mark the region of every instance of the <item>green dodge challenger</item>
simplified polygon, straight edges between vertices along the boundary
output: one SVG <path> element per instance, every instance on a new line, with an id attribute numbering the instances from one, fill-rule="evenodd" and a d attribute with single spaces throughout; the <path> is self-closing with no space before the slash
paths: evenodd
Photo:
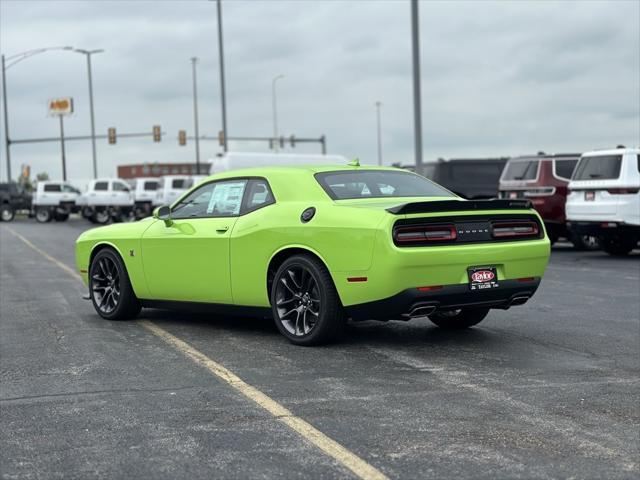
<path id="1" fill-rule="evenodd" d="M 441 328 L 467 328 L 483 320 L 491 308 L 504 309 L 527 302 L 537 289 L 549 258 L 550 245 L 541 220 L 528 201 L 513 200 L 466 201 L 419 175 L 398 169 L 362 167 L 355 162 L 347 166 L 294 166 L 236 170 L 214 175 L 190 190 L 172 205 L 158 208 L 150 219 L 92 229 L 80 235 L 76 245 L 77 264 L 98 315 L 113 320 L 134 318 L 143 307 L 164 308 L 193 305 L 228 314 L 272 316 L 280 332 L 294 344 L 312 345 L 333 339 L 347 319 L 405 320 L 425 316 Z"/>

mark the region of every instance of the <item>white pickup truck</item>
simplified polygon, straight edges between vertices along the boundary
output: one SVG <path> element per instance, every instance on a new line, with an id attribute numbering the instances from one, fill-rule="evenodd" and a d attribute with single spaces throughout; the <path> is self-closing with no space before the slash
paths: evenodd
<path id="1" fill-rule="evenodd" d="M 170 176 L 164 176 L 160 178 L 160 187 L 156 193 L 156 197 L 154 201 L 154 206 L 170 205 L 184 193 L 193 185 L 191 177 L 187 175 L 172 175 Z"/>
<path id="2" fill-rule="evenodd" d="M 77 198 L 76 203 L 81 207 L 82 215 L 93 223 L 104 224 L 114 221 L 125 221 L 133 218 L 134 206 L 134 196 L 129 185 L 124 180 L 118 179 L 112 179 L 105 178 L 90 181 L 86 192 L 81 195 Z"/>
<path id="3" fill-rule="evenodd" d="M 71 213 L 79 211 L 76 201 L 80 194 L 79 190 L 67 182 L 57 181 L 41 181 L 37 183 L 35 194 L 33 198 L 32 205 L 36 220 L 41 223 L 49 222 L 54 219 L 57 221 L 66 221 Z"/>
<path id="4" fill-rule="evenodd" d="M 131 180 L 130 183 L 134 197 L 135 206 L 134 209 L 136 218 L 140 219 L 151 215 L 156 197 L 158 191 L 161 183 L 160 179 L 152 177 L 142 177 Z"/>

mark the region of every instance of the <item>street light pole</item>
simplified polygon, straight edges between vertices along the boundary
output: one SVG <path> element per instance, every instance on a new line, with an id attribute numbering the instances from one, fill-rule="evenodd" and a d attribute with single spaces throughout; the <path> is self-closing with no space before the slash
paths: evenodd
<path id="1" fill-rule="evenodd" d="M 60 128 L 61 153 L 62 161 L 62 167 L 63 181 L 67 180 L 66 164 L 65 143 L 64 136 L 63 115 L 61 114 L 57 116 L 59 116 Z"/>
<path id="2" fill-rule="evenodd" d="M 198 102 L 197 91 L 197 71 L 196 67 L 198 59 L 197 57 L 191 57 L 192 67 L 193 94 L 194 114 L 194 124 L 195 138 L 196 160 L 196 168 L 197 174 L 200 174 L 200 157 L 199 134 Z"/>
<path id="3" fill-rule="evenodd" d="M 94 180 L 97 177 L 97 160 L 96 145 L 95 130 L 94 107 L 93 97 L 92 74 L 91 55 L 104 52 L 102 49 L 87 51 L 82 49 L 76 49 L 73 51 L 86 55 L 87 60 L 88 80 L 89 93 L 90 113 L 91 135 L 92 149 L 93 171 Z"/>
<path id="4" fill-rule="evenodd" d="M 277 154 L 278 150 L 278 135 L 277 112 L 276 82 L 280 79 L 285 77 L 281 74 L 273 78 L 272 83 L 272 101 L 273 123 L 274 139 L 273 143 L 274 147 L 274 150 Z"/>
<path id="5" fill-rule="evenodd" d="M 228 142 L 227 140 L 228 136 L 227 127 L 226 104 L 225 78 L 224 63 L 223 33 L 222 24 L 222 4 L 221 0 L 217 0 L 218 37 L 220 81 L 221 99 L 222 120 L 223 142 L 223 150 L 226 154 L 228 150 Z"/>
<path id="6" fill-rule="evenodd" d="M 11 169 L 10 148 L 11 142 L 9 136 L 8 111 L 6 80 L 6 70 L 16 64 L 32 56 L 54 50 L 73 50 L 73 47 L 69 46 L 64 46 L 60 47 L 48 47 L 30 50 L 7 57 L 1 54 L 2 84 L 3 110 L 6 154 L 7 182 L 11 181 Z"/>
<path id="7" fill-rule="evenodd" d="M 380 101 L 376 101 L 375 104 L 376 108 L 377 126 L 377 147 L 378 161 L 378 165 L 382 166 L 383 163 L 382 158 L 382 153 L 381 130 L 381 107 L 382 103 Z"/>
<path id="8" fill-rule="evenodd" d="M 415 152 L 415 163 L 416 173 L 422 175 L 423 170 L 422 165 L 422 151 L 423 147 L 422 142 L 422 127 L 421 112 L 420 57 L 419 26 L 419 17 L 418 0 L 411 0 L 411 15 L 412 37 L 413 84 L 414 102 L 414 130 Z"/>
<path id="9" fill-rule="evenodd" d="M 4 53 L 1 57 L 2 77 L 2 85 L 3 107 L 4 127 L 6 158 L 7 178 L 7 182 L 11 182 L 11 171 L 10 148 L 9 130 L 8 123 L 7 95 L 6 85 L 5 58 Z"/>

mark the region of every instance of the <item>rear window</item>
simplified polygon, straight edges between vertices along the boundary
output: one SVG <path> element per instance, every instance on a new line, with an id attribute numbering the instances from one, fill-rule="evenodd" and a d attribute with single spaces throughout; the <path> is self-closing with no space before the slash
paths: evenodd
<path id="1" fill-rule="evenodd" d="M 366 170 L 361 171 L 341 171 L 320 173 L 316 174 L 317 180 L 329 196 L 334 200 L 347 199 L 397 197 L 428 196 L 453 196 L 450 192 L 422 177 L 414 174 L 401 172 Z"/>
<path id="2" fill-rule="evenodd" d="M 61 192 L 61 186 L 58 184 L 45 184 L 44 187 L 44 192 Z"/>
<path id="3" fill-rule="evenodd" d="M 615 179 L 619 177 L 622 158 L 622 155 L 604 155 L 600 156 L 590 156 L 581 158 L 576 168 L 572 179 L 579 180 Z"/>
<path id="4" fill-rule="evenodd" d="M 576 166 L 578 162 L 577 158 L 572 160 L 555 160 L 555 172 L 556 176 L 561 178 L 570 179 Z"/>
<path id="5" fill-rule="evenodd" d="M 528 161 L 516 161 L 508 162 L 503 175 L 502 179 L 507 181 L 512 180 L 536 180 L 539 166 L 539 160 L 530 160 Z"/>
<path id="6" fill-rule="evenodd" d="M 155 181 L 146 181 L 144 184 L 144 190 L 149 191 L 155 191 L 158 189 L 159 185 L 159 183 Z"/>

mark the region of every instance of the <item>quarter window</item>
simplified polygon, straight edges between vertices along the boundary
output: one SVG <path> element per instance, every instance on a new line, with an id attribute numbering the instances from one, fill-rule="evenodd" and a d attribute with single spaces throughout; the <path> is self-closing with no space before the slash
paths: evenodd
<path id="1" fill-rule="evenodd" d="M 243 213 L 252 211 L 273 203 L 275 200 L 267 182 L 261 179 L 250 180 L 247 190 L 246 203 Z"/>
<path id="2" fill-rule="evenodd" d="M 555 160 L 555 170 L 556 176 L 561 178 L 570 179 L 572 175 L 576 165 L 578 161 L 576 158 L 571 160 Z"/>
<path id="3" fill-rule="evenodd" d="M 198 188 L 183 199 L 172 209 L 172 217 L 177 219 L 186 218 L 226 217 L 239 215 L 247 180 L 234 180 L 230 181 L 225 181 L 208 183 Z"/>

